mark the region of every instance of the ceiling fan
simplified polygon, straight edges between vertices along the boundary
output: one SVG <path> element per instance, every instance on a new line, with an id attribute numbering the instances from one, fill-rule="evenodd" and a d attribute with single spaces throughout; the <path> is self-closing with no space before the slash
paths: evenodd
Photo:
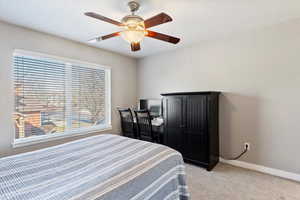
<path id="1" fill-rule="evenodd" d="M 126 16 L 119 22 L 101 15 L 91 12 L 84 13 L 85 15 L 91 17 L 113 24 L 121 27 L 122 29 L 121 31 L 110 34 L 103 36 L 97 37 L 93 39 L 89 40 L 89 42 L 97 42 L 108 39 L 113 37 L 120 36 L 125 40 L 131 44 L 131 50 L 136 51 L 140 50 L 140 43 L 145 36 L 167 42 L 177 44 L 181 39 L 160 33 L 148 30 L 147 29 L 158 25 L 172 21 L 171 17 L 164 13 L 161 13 L 146 20 L 139 16 L 134 13 L 139 9 L 140 5 L 137 1 L 131 1 L 128 3 L 129 9 L 130 7 L 131 15 Z"/>

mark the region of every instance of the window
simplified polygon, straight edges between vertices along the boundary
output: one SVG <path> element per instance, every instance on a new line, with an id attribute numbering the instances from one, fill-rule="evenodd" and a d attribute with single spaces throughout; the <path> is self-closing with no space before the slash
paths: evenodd
<path id="1" fill-rule="evenodd" d="M 33 53 L 21 51 L 14 52 L 14 81 L 15 111 L 13 116 L 15 127 L 15 145 L 26 143 L 32 143 L 51 138 L 65 137 L 69 135 L 86 133 L 92 131 L 97 131 L 103 129 L 107 129 L 111 127 L 110 111 L 110 68 L 98 66 L 97 65 L 59 58 Z"/>

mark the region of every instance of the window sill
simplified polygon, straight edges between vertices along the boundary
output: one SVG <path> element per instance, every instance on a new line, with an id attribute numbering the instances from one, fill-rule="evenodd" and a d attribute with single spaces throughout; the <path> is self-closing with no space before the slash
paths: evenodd
<path id="1" fill-rule="evenodd" d="M 103 126 L 92 129 L 86 130 L 73 131 L 64 133 L 55 133 L 47 135 L 31 137 L 27 138 L 17 139 L 12 143 L 12 147 L 15 148 L 33 145 L 36 144 L 43 143 L 60 139 L 72 137 L 76 136 L 85 135 L 93 133 L 102 132 L 112 130 L 112 126 L 110 125 L 106 125 L 108 126 Z"/>

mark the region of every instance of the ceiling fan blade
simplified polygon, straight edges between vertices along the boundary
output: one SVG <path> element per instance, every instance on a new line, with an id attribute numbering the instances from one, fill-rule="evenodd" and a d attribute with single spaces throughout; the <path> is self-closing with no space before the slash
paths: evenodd
<path id="1" fill-rule="evenodd" d="M 140 48 L 140 43 L 131 43 L 131 50 L 134 51 L 138 51 L 142 48 Z"/>
<path id="2" fill-rule="evenodd" d="M 119 22 L 114 20 L 98 14 L 96 13 L 90 12 L 86 12 L 85 15 L 90 17 L 94 18 L 110 23 L 118 26 L 122 26 L 123 24 Z"/>
<path id="3" fill-rule="evenodd" d="M 114 37 L 121 35 L 120 34 L 120 32 L 117 32 L 103 36 L 97 37 L 90 40 L 88 42 L 92 43 L 97 42 L 108 39 Z"/>
<path id="4" fill-rule="evenodd" d="M 172 18 L 168 15 L 164 13 L 161 13 L 148 19 L 144 21 L 145 27 L 146 28 L 154 27 L 155 26 L 165 23 L 172 21 Z"/>
<path id="5" fill-rule="evenodd" d="M 181 40 L 178 38 L 167 35 L 160 33 L 152 31 L 147 30 L 147 32 L 146 36 L 160 40 L 171 43 L 176 44 Z"/>

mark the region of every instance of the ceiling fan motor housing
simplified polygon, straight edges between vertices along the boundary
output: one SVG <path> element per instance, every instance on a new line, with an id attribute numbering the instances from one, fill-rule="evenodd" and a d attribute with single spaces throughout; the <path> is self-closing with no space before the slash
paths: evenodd
<path id="1" fill-rule="evenodd" d="M 134 14 L 134 12 L 138 10 L 140 6 L 140 4 L 136 1 L 130 1 L 128 4 L 132 13 L 131 15 L 128 15 L 122 18 L 121 22 L 128 28 L 133 29 L 145 29 L 144 22 L 143 24 L 144 20 L 143 18 L 139 16 Z"/>
<path id="2" fill-rule="evenodd" d="M 134 24 L 138 24 L 143 22 L 145 20 L 141 17 L 136 15 L 128 15 L 124 17 L 121 22 L 127 26 L 134 23 Z"/>

